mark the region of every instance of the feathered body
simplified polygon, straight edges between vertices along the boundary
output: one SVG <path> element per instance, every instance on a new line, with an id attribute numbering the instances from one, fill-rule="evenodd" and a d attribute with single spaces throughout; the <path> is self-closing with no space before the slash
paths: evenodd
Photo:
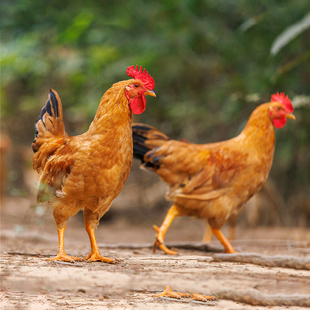
<path id="1" fill-rule="evenodd" d="M 109 210 L 112 202 L 122 190 L 130 171 L 133 153 L 132 130 L 132 112 L 129 104 L 135 105 L 136 100 L 141 101 L 142 96 L 145 102 L 144 95 L 153 94 L 150 89 L 146 89 L 141 79 L 132 79 L 115 83 L 102 97 L 94 119 L 85 133 L 70 138 L 65 131 L 61 101 L 56 91 L 51 90 L 48 100 L 36 124 L 36 137 L 32 146 L 35 153 L 33 157 L 33 167 L 39 174 L 39 180 L 38 201 L 48 201 L 52 207 L 54 216 L 58 230 L 65 229 L 68 219 L 79 211 L 83 210 L 86 229 L 90 235 L 97 226 L 101 217 Z M 93 251 L 95 240 L 90 237 Z"/>
<path id="2" fill-rule="evenodd" d="M 272 165 L 275 146 L 274 118 L 270 116 L 270 111 L 277 111 L 278 107 L 282 107 L 280 102 L 271 102 L 259 106 L 252 114 L 242 132 L 236 138 L 216 143 L 198 145 L 169 139 L 168 137 L 154 128 L 143 124 L 133 124 L 134 156 L 142 161 L 143 166 L 156 172 L 161 179 L 169 185 L 169 191 L 166 199 L 173 201 L 173 210 L 168 227 L 171 223 L 174 216 L 195 216 L 201 218 L 207 218 L 213 231 L 217 233 L 232 213 L 238 213 L 244 205 L 266 182 Z M 166 230 L 157 236 L 159 246 L 162 242 Z M 223 243 L 228 252 L 235 251 L 227 245 L 227 239 Z"/>
<path id="3" fill-rule="evenodd" d="M 96 115 L 87 132 L 77 136 L 70 137 L 64 132 L 64 125 L 53 138 L 49 136 L 53 134 L 49 130 L 47 139 L 40 136 L 46 133 L 40 130 L 35 145 L 40 147 L 33 157 L 33 165 L 40 175 L 40 189 L 38 193 L 38 200 L 42 201 L 51 196 L 50 200 L 55 211 L 63 205 L 69 217 L 85 208 L 91 210 L 96 216 L 92 221 L 92 226 L 96 227 L 100 218 L 109 208 L 113 200 L 120 192 L 129 174 L 132 161 L 132 137 L 131 130 L 132 114 L 129 108 L 127 99 L 124 95 L 125 86 L 133 81 L 117 83 L 105 93 L 100 102 Z M 62 111 L 60 99 L 56 92 L 52 91 L 54 95 L 50 95 L 52 106 L 58 107 Z M 37 126 L 44 126 L 39 123 Z M 50 122 L 50 126 L 54 125 Z"/>

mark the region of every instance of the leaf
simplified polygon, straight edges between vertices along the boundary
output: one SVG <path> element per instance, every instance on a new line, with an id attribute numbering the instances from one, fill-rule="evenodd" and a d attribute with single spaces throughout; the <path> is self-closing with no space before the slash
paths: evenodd
<path id="1" fill-rule="evenodd" d="M 255 17 L 250 18 L 245 21 L 240 25 L 239 30 L 244 33 L 245 32 L 254 26 L 260 23 L 264 20 L 265 14 L 266 13 L 263 13 Z"/>
<path id="2" fill-rule="evenodd" d="M 289 43 L 300 34 L 310 27 L 310 11 L 303 19 L 285 29 L 274 41 L 272 45 L 270 50 L 270 54 L 274 56 L 285 46 Z"/>
<path id="3" fill-rule="evenodd" d="M 296 96 L 292 99 L 292 103 L 294 107 L 294 108 L 306 106 L 310 106 L 310 96 L 302 95 L 298 95 L 300 96 Z"/>
<path id="4" fill-rule="evenodd" d="M 86 32 L 95 18 L 95 17 L 92 13 L 82 12 L 76 16 L 73 20 L 71 25 L 63 32 L 59 34 L 59 39 L 60 39 L 62 43 L 69 44 L 74 42 L 77 41 L 80 36 L 85 32 Z"/>

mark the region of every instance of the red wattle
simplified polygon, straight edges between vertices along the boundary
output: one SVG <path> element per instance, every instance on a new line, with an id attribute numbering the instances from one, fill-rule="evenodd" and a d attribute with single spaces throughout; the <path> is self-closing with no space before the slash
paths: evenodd
<path id="1" fill-rule="evenodd" d="M 279 119 L 274 118 L 273 121 L 273 123 L 274 127 L 278 129 L 283 127 L 285 125 L 287 120 L 286 121 L 286 117 L 282 117 L 284 118 L 277 118 Z"/>
<path id="2" fill-rule="evenodd" d="M 144 95 L 142 95 L 138 97 L 134 97 L 130 103 L 130 109 L 132 110 L 133 114 L 140 114 L 144 112 L 146 105 L 146 100 Z"/>

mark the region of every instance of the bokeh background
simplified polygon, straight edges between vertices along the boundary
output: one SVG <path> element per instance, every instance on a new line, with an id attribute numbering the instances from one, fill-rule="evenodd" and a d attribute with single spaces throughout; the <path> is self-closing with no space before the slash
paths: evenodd
<path id="1" fill-rule="evenodd" d="M 270 180 L 251 210 L 243 220 L 245 225 L 274 225 L 298 227 L 310 227 L 310 0 L 256 0 L 165 0 L 153 1 L 131 0 L 100 1 L 60 0 L 49 1 L 33 0 L 2 0 L 0 16 L 1 32 L 1 197 L 25 198 L 39 217 L 44 213 L 35 203 L 35 175 L 31 167 L 31 145 L 34 135 L 34 124 L 51 88 L 56 89 L 62 99 L 66 129 L 70 136 L 86 131 L 95 114 L 101 95 L 114 83 L 128 78 L 125 72 L 128 65 L 139 64 L 146 68 L 155 79 L 157 98 L 147 98 L 147 110 L 141 115 L 135 116 L 134 121 L 147 123 L 158 128 L 171 137 L 178 139 L 186 139 L 195 143 L 205 143 L 228 139 L 238 134 L 257 105 L 269 101 L 272 92 L 285 92 L 292 100 L 295 107 L 296 122 L 289 121 L 283 129 L 276 131 L 277 140 L 274 162 L 270 175 Z M 107 220 L 123 216 L 135 223 L 151 221 L 157 216 L 162 219 L 169 205 L 164 199 L 165 187 L 156 176 L 139 170 L 138 163 L 134 162 L 132 172 L 123 191 L 108 214 L 103 218 Z M 16 212 L 21 212 L 21 204 Z"/>

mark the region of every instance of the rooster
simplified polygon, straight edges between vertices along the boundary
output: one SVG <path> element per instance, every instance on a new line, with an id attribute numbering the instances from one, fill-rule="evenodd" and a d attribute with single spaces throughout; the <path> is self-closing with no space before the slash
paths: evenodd
<path id="1" fill-rule="evenodd" d="M 36 133 L 32 148 L 35 153 L 32 159 L 34 168 L 39 174 L 39 185 L 37 197 L 38 202 L 48 201 L 53 209 L 53 214 L 58 231 L 59 247 L 57 256 L 48 260 L 70 261 L 83 260 L 83 258 L 68 256 L 64 250 L 64 233 L 68 219 L 79 211 L 83 209 L 85 226 L 91 243 L 91 252 L 85 259 L 90 262 L 97 261 L 115 263 L 115 260 L 101 255 L 96 240 L 95 231 L 100 219 L 109 209 L 113 200 L 117 197 L 124 185 L 130 171 L 133 155 L 132 128 L 132 113 L 141 114 L 145 109 L 146 95 L 156 96 L 152 90 L 155 86 L 153 78 L 141 68 L 132 66 L 127 68 L 126 74 L 134 79 L 131 79 L 115 83 L 102 97 L 94 119 L 85 133 L 77 136 L 69 137 L 65 130 L 63 119 L 63 111 L 60 98 L 56 91 L 52 89 L 48 95 L 48 99 L 35 125 Z"/>
<path id="2" fill-rule="evenodd" d="M 166 135 L 150 126 L 142 124 L 133 124 L 134 157 L 142 161 L 142 167 L 152 170 L 165 182 L 169 185 L 169 191 L 166 198 L 173 202 L 160 228 L 153 226 L 157 233 L 154 246 L 154 252 L 158 247 L 168 254 L 177 254 L 165 246 L 164 239 L 168 229 L 175 217 L 180 216 L 192 216 L 208 219 L 213 233 L 225 248 L 225 252 L 232 253 L 236 251 L 222 233 L 221 228 L 230 216 L 239 212 L 247 201 L 264 185 L 267 179 L 272 165 L 275 146 L 275 133 L 274 128 L 280 128 L 285 125 L 287 118 L 294 119 L 293 106 L 289 98 L 284 93 L 271 95 L 271 102 L 260 105 L 252 113 L 243 131 L 236 137 L 222 142 L 198 145 L 169 139 Z"/>

